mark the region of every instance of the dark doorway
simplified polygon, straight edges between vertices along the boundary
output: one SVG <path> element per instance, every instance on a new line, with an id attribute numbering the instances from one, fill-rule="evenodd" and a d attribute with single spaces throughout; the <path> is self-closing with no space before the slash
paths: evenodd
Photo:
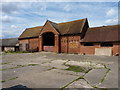
<path id="1" fill-rule="evenodd" d="M 42 36 L 43 44 L 42 43 L 43 47 L 43 50 L 46 51 L 54 51 L 55 39 L 54 33 L 50 32 L 46 32 L 48 33 L 44 33 Z"/>
<path id="2" fill-rule="evenodd" d="M 48 33 L 44 33 L 43 36 L 43 46 L 54 46 L 54 34 L 51 32 L 46 32 Z"/>

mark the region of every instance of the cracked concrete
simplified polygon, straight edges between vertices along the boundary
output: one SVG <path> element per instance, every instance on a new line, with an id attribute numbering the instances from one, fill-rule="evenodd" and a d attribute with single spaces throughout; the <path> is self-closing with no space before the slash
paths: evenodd
<path id="1" fill-rule="evenodd" d="M 80 80 L 74 82 L 67 87 L 65 88 L 94 88 L 92 86 L 87 83 L 84 79 L 80 79 Z"/>
<path id="2" fill-rule="evenodd" d="M 92 70 L 85 75 L 84 77 L 92 86 L 96 86 L 100 83 L 102 78 L 103 78 L 106 73 L 107 70 L 105 69 L 94 69 Z"/>
<path id="3" fill-rule="evenodd" d="M 3 64 L 2 67 L 4 68 L 8 68 L 15 67 L 18 65 L 27 65 L 25 66 L 27 67 L 22 67 L 11 69 L 7 69 L 9 70 L 2 71 L 2 79 L 5 80 L 6 80 L 13 77 L 19 77 L 14 80 L 12 80 L 2 83 L 3 87 L 3 88 L 18 85 L 20 84 L 26 86 L 30 88 L 74 88 L 117 88 L 118 86 L 118 64 L 117 57 L 96 56 L 90 56 L 84 55 L 86 56 L 81 55 L 67 54 L 60 54 L 52 53 L 42 52 L 40 53 L 33 53 L 13 54 L 5 54 L 2 56 L 3 58 L 2 62 L 8 64 Z M 67 65 L 82 66 L 80 67 L 90 68 L 91 70 L 85 73 L 81 72 L 77 72 L 65 70 L 66 69 L 70 66 Z M 29 64 L 39 64 L 34 66 L 27 66 Z M 111 70 L 108 72 L 106 71 Z"/>

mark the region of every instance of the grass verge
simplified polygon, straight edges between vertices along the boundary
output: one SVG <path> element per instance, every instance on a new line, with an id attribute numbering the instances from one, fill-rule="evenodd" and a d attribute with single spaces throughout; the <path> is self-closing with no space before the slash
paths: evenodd
<path id="1" fill-rule="evenodd" d="M 66 69 L 63 70 L 67 70 L 77 72 L 85 72 L 83 73 L 87 72 L 87 69 L 83 67 L 79 66 L 74 66 L 68 65 L 70 66 Z"/>
<path id="2" fill-rule="evenodd" d="M 2 80 L 1 83 L 7 82 L 8 81 L 17 79 L 19 77 L 14 77 L 6 80 Z"/>
<path id="3" fill-rule="evenodd" d="M 40 64 L 38 64 L 28 64 L 28 66 L 36 66 Z"/>
<path id="4" fill-rule="evenodd" d="M 0 71 L 5 71 L 6 70 L 19 68 L 23 67 L 32 66 L 36 66 L 40 64 L 29 64 L 27 65 L 18 65 L 15 67 L 8 68 L 2 69 L 0 69 Z"/>
<path id="5" fill-rule="evenodd" d="M 8 64 L 12 62 L 7 62 L 5 63 L 0 63 L 0 65 Z"/>

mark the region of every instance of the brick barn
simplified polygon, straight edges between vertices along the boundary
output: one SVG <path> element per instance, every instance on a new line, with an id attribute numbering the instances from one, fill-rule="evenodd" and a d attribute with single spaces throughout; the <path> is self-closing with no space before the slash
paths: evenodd
<path id="1" fill-rule="evenodd" d="M 61 53 L 70 53 L 89 54 L 93 54 L 100 55 L 98 54 L 105 55 L 116 55 L 120 54 L 118 48 L 119 50 L 120 44 L 120 40 L 118 37 L 118 33 L 120 33 L 118 29 L 118 26 L 120 26 L 120 25 L 115 25 L 98 27 L 90 28 L 89 27 L 88 21 L 86 17 L 85 19 L 82 19 L 68 22 L 60 23 L 55 23 L 51 21 L 47 20 L 45 24 L 42 26 L 27 28 L 19 37 L 19 47 L 21 51 L 47 51 Z"/>

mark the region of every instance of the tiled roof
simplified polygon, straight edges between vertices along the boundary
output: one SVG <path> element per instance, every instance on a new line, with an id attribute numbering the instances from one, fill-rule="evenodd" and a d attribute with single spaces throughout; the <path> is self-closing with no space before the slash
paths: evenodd
<path id="1" fill-rule="evenodd" d="M 10 38 L 6 39 L 0 39 L 0 44 L 1 42 L 0 46 L 16 46 L 17 43 L 18 45 L 18 39 L 16 38 Z"/>
<path id="2" fill-rule="evenodd" d="M 107 42 L 116 41 L 120 41 L 120 37 L 119 39 L 118 35 L 120 32 L 120 25 L 112 25 L 110 26 L 105 26 L 99 27 L 89 28 L 86 33 L 84 39 L 80 42 Z"/>
<path id="3" fill-rule="evenodd" d="M 50 23 L 61 35 L 66 34 L 75 34 L 80 33 L 83 28 L 84 25 L 86 20 L 88 19 L 85 19 L 87 18 L 83 19 L 67 22 L 61 23 L 55 23 L 51 21 L 48 20 Z M 43 26 L 37 26 L 39 27 L 27 28 L 19 37 L 19 39 L 24 38 L 34 37 L 38 37 Z"/>
<path id="4" fill-rule="evenodd" d="M 19 39 L 24 38 L 34 37 L 38 37 L 41 29 L 42 29 L 42 26 L 36 26 L 38 27 L 27 28 L 19 37 Z"/>
<path id="5" fill-rule="evenodd" d="M 69 22 L 61 23 L 58 24 L 60 31 L 61 34 L 76 34 L 81 33 L 82 30 L 85 23 L 86 19 L 82 19 L 73 21 Z"/>

